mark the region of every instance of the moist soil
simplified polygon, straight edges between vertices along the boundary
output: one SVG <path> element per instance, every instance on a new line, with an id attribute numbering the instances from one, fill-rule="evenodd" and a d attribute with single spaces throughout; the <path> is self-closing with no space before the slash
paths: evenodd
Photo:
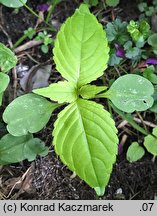
<path id="1" fill-rule="evenodd" d="M 144 136 L 127 124 L 119 129 L 119 138 L 120 142 L 123 142 L 123 150 L 121 154 L 117 156 L 117 160 L 114 165 L 112 174 L 104 195 L 101 197 L 97 197 L 93 189 L 92 189 L 78 177 L 73 174 L 66 166 L 62 164 L 60 160 L 55 153 L 52 144 L 52 131 L 54 122 L 60 109 L 57 109 L 53 114 L 47 126 L 35 136 L 43 140 L 50 149 L 49 154 L 45 157 L 38 157 L 34 162 L 22 161 L 24 162 L 4 166 L 0 168 L 0 199 L 22 199 L 26 200 L 31 199 L 52 199 L 61 200 L 65 199 L 72 200 L 83 199 L 87 200 L 96 199 L 108 199 L 112 200 L 119 199 L 123 200 L 128 199 L 148 200 L 153 199 L 157 196 L 157 161 L 152 160 L 152 156 L 146 152 L 145 156 L 140 160 L 138 162 L 130 163 L 126 160 L 126 152 L 132 141 L 144 142 L 143 141 Z M 24 7 L 16 11 L 0 5 L 0 41 L 9 47 L 13 44 L 23 35 L 23 31 L 36 25 L 37 19 L 28 11 Z M 138 19 L 137 1 L 127 1 L 123 0 L 118 7 L 113 10 L 109 9 L 101 11 L 99 19 L 103 23 L 109 21 L 118 16 L 125 20 Z M 55 9 L 51 19 L 57 23 L 57 29 L 65 21 L 68 16 L 72 15 L 74 11 L 82 1 L 76 0 L 74 1 L 66 0 L 60 3 Z M 29 55 L 41 63 L 51 59 L 52 53 L 44 54 L 41 52 L 39 47 L 34 47 L 28 51 Z M 6 94 L 3 105 L 0 111 L 2 113 L 6 106 L 14 98 L 13 93 L 13 85 L 14 79 L 10 71 L 11 82 Z M 22 63 L 31 67 L 35 64 L 29 56 L 24 52 L 20 52 L 18 56 L 19 63 Z M 49 80 L 50 83 L 56 82 L 61 79 L 60 74 L 55 72 L 55 67 L 52 67 L 53 72 Z M 142 114 L 143 118 L 152 123 L 157 124 L 157 123 L 153 115 L 147 112 Z M 28 2 L 28 5 L 35 10 L 36 10 L 38 4 L 45 2 L 33 0 Z M 117 126 L 124 121 L 115 113 L 113 116 Z M 92 8 L 94 14 L 98 13 L 100 9 L 98 8 Z M 102 100 L 96 100 L 100 102 L 106 107 L 106 103 Z M 55 38 L 56 32 L 52 32 L 52 36 Z M 102 81 L 98 79 L 97 84 L 100 85 Z M 41 29 L 45 24 L 41 24 Z M 18 84 L 16 88 L 21 88 Z M 152 130 L 148 126 L 147 130 Z M 122 141 L 125 137 L 125 142 Z"/>

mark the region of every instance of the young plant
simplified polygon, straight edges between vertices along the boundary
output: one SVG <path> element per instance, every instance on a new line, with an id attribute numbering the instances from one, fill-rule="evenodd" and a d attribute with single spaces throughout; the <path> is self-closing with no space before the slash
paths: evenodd
<path id="1" fill-rule="evenodd" d="M 106 3 L 108 6 L 115 7 L 119 4 L 120 0 L 106 0 Z"/>
<path id="2" fill-rule="evenodd" d="M 137 142 L 133 142 L 129 147 L 127 151 L 127 160 L 130 162 L 134 162 L 141 159 L 144 155 L 145 153 L 145 149 L 144 151 L 143 147 L 140 146 Z"/>
<path id="3" fill-rule="evenodd" d="M 153 161 L 157 155 L 157 128 L 156 126 L 153 130 L 152 134 L 148 134 L 148 135 L 144 137 L 144 146 L 149 153 L 153 155 Z M 133 142 L 129 147 L 127 151 L 127 160 L 130 162 L 134 162 L 140 159 L 144 156 L 145 152 L 144 148 L 137 143 L 138 142 Z"/>
<path id="4" fill-rule="evenodd" d="M 115 163 L 118 146 L 117 130 L 115 124 L 108 111 L 104 110 L 103 106 L 87 99 L 102 97 L 108 98 L 120 109 L 127 112 L 140 111 L 145 110 L 152 106 L 153 102 L 152 96 L 154 89 L 151 83 L 146 79 L 141 76 L 135 75 L 125 75 L 116 80 L 108 91 L 106 86 L 97 86 L 89 84 L 92 81 L 103 75 L 104 70 L 107 68 L 107 64 L 109 57 L 109 49 L 106 34 L 102 27 L 94 16 L 90 12 L 87 5 L 83 4 L 76 11 L 72 17 L 68 18 L 61 28 L 57 36 L 54 49 L 53 48 L 54 58 L 57 69 L 61 74 L 65 80 L 51 85 L 48 87 L 34 90 L 32 94 L 27 94 L 16 99 L 7 107 L 3 115 L 4 121 L 8 124 L 7 128 L 10 133 L 15 136 L 27 135 L 29 132 L 34 133 L 40 130 L 45 126 L 49 119 L 53 110 L 59 106 L 68 104 L 59 114 L 54 126 L 53 135 L 54 137 L 53 142 L 55 150 L 64 164 L 66 165 L 73 171 L 91 187 L 95 189 L 96 192 L 99 196 L 104 194 L 105 188 L 108 183 L 112 169 L 113 164 Z M 41 96 L 46 97 L 59 103 L 50 102 Z"/>
<path id="5" fill-rule="evenodd" d="M 44 142 L 37 138 L 33 138 L 33 136 L 32 134 L 28 134 L 24 136 L 15 137 L 10 134 L 5 134 L 0 140 L 0 165 L 2 165 L 20 162 L 21 161 L 27 159 L 30 161 L 33 161 L 36 157 L 38 155 L 42 156 L 46 156 L 48 153 L 48 148 L 46 147 L 45 146 Z"/>
<path id="6" fill-rule="evenodd" d="M 127 27 L 127 29 L 130 34 L 132 39 L 135 43 L 138 48 L 139 48 L 143 47 L 146 42 L 146 39 L 150 36 L 151 32 L 150 30 L 150 26 L 145 20 L 139 21 L 141 22 L 136 22 L 132 20 L 131 20 Z"/>
<path id="7" fill-rule="evenodd" d="M 16 66 L 17 60 L 17 59 L 13 52 L 3 44 L 1 42 L 0 45 L 0 107 L 2 103 L 2 100 L 4 92 L 6 89 L 8 85 L 10 80 L 8 75 L 6 73 L 12 68 Z"/>
<path id="8" fill-rule="evenodd" d="M 15 137 L 10 134 L 6 134 L 2 138 L 0 134 L 0 164 L 2 165 L 11 163 L 15 163 L 25 159 L 28 159 L 29 161 L 34 160 L 37 154 L 44 156 L 48 153 L 48 149 L 41 140 L 37 138 L 33 138 L 33 134 L 28 134 L 24 136 Z M 11 50 L 1 43 L 0 44 L 0 105 L 2 104 L 2 100 L 4 92 L 6 89 L 8 85 L 10 80 L 8 75 L 6 73 L 12 68 L 16 66 L 17 60 L 16 56 L 14 54 Z M 45 105 L 45 100 L 44 103 Z"/>
<path id="9" fill-rule="evenodd" d="M 54 42 L 52 38 L 48 35 L 46 31 L 42 31 L 44 32 L 39 32 L 36 38 L 34 39 L 38 40 L 42 40 L 43 41 L 43 45 L 40 46 L 42 47 L 40 47 L 42 52 L 46 54 L 47 52 L 48 54 L 49 49 L 49 45 L 53 45 Z"/>
<path id="10" fill-rule="evenodd" d="M 150 35 L 148 39 L 148 44 L 151 46 L 154 53 L 155 54 L 157 54 L 157 43 L 156 45 L 157 37 L 157 33 L 154 33 Z"/>
<path id="11" fill-rule="evenodd" d="M 148 152 L 154 155 L 155 158 L 157 155 L 157 128 L 156 126 L 153 130 L 152 134 L 147 135 L 144 139 L 144 145 Z"/>
<path id="12" fill-rule="evenodd" d="M 144 16 L 149 17 L 150 17 L 154 15 L 157 11 L 157 1 L 155 0 L 153 0 L 152 3 L 152 4 L 150 7 L 146 2 L 142 2 L 138 4 L 138 8 L 141 13 L 141 18 L 146 17 Z"/>

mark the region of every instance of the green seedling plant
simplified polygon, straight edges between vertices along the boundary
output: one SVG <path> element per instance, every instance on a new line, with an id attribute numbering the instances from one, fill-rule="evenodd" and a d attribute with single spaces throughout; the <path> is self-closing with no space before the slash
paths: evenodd
<path id="1" fill-rule="evenodd" d="M 13 52 L 3 44 L 1 42 L 0 45 L 0 107 L 2 103 L 2 100 L 4 92 L 6 89 L 8 85 L 10 80 L 8 74 L 7 76 L 7 72 L 9 72 L 9 70 L 16 66 L 17 60 L 17 59 Z"/>
<path id="2" fill-rule="evenodd" d="M 138 62 L 143 58 L 147 58 L 146 53 L 145 44 L 149 45 L 149 38 L 152 34 L 149 23 L 144 20 L 136 22 L 132 20 L 128 23 L 117 18 L 113 22 L 109 22 L 106 27 L 107 35 L 108 41 L 109 39 L 111 49 L 110 52 L 110 57 L 109 64 L 110 66 L 119 65 L 122 61 L 124 59 L 132 60 L 132 63 L 137 62 Z"/>
<path id="3" fill-rule="evenodd" d="M 33 90 L 33 92 L 17 98 L 7 106 L 4 112 L 3 117 L 4 122 L 6 122 L 9 133 L 16 137 L 21 136 L 27 136 L 28 133 L 35 133 L 43 128 L 49 120 L 52 112 L 57 108 L 64 105 L 64 109 L 58 114 L 58 118 L 54 124 L 54 129 L 52 133 L 53 137 L 53 142 L 56 154 L 60 157 L 61 161 L 66 165 L 91 187 L 95 189 L 96 193 L 100 196 L 104 194 L 105 188 L 109 180 L 113 165 L 116 161 L 118 138 L 115 123 L 109 112 L 105 110 L 103 106 L 93 101 L 94 98 L 107 98 L 119 109 L 125 112 L 143 111 L 148 109 L 152 106 L 154 89 L 150 81 L 139 75 L 131 74 L 122 76 L 115 81 L 108 90 L 106 86 L 97 86 L 90 83 L 103 75 L 104 71 L 107 67 L 107 63 L 109 58 L 109 48 L 106 33 L 103 29 L 102 25 L 98 22 L 96 18 L 89 10 L 87 5 L 83 4 L 75 11 L 73 16 L 69 18 L 62 26 L 57 36 L 53 50 L 54 58 L 57 69 L 65 80 L 40 89 Z M 46 99 L 47 97 L 51 102 Z"/>
<path id="4" fill-rule="evenodd" d="M 141 13 L 141 18 L 146 17 L 150 17 L 156 13 L 157 11 L 157 1 L 155 0 L 153 0 L 152 3 L 152 4 L 150 7 L 146 2 L 142 2 L 138 4 L 138 8 Z"/>
<path id="5" fill-rule="evenodd" d="M 157 155 L 157 128 L 156 126 L 153 130 L 152 134 L 147 135 L 144 139 L 144 145 L 148 152 L 152 154 L 154 157 L 154 159 Z"/>
<path id="6" fill-rule="evenodd" d="M 38 40 L 42 40 L 43 42 L 43 43 L 40 48 L 41 48 L 41 51 L 46 54 L 46 52 L 47 54 L 49 50 L 49 46 L 54 44 L 54 42 L 52 38 L 48 34 L 46 31 L 42 31 L 44 32 L 39 32 L 36 38 L 34 39 Z"/>
<path id="7" fill-rule="evenodd" d="M 140 160 L 143 156 L 144 156 L 145 152 L 144 148 L 137 143 L 138 142 L 132 142 L 127 151 L 127 160 L 132 163 L 133 162 Z"/>
<path id="8" fill-rule="evenodd" d="M 146 149 L 149 153 L 153 155 L 153 161 L 154 161 L 157 155 L 157 128 L 156 126 L 153 130 L 152 134 L 148 134 L 148 135 L 144 137 L 144 142 L 143 144 Z M 131 162 L 135 162 L 140 159 L 144 156 L 145 152 L 144 148 L 137 143 L 138 142 L 133 142 L 129 147 L 127 151 L 127 155 L 126 156 L 128 161 Z"/>
<path id="9" fill-rule="evenodd" d="M 12 134 L 7 134 L 2 137 L 0 137 L 0 164 L 2 165 L 6 164 L 19 162 L 25 159 L 27 159 L 30 161 L 34 160 L 37 154 L 43 156 L 44 156 L 48 153 L 48 149 L 41 140 L 37 138 L 33 138 L 33 135 L 29 133 L 25 136 L 21 136 L 17 137 L 10 135 Z M 9 70 L 16 66 L 17 60 L 17 58 L 11 50 L 4 45 L 4 44 L 0 43 L 0 106 L 2 103 L 3 95 L 9 83 L 10 79 L 8 75 Z"/>
<path id="10" fill-rule="evenodd" d="M 157 33 L 154 33 L 150 35 L 148 39 L 148 43 L 152 48 L 153 53 L 156 54 L 157 54 L 157 43 L 156 45 L 157 37 Z"/>

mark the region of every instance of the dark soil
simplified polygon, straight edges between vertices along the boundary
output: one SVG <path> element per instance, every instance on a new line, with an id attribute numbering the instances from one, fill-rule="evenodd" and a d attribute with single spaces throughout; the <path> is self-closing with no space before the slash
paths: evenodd
<path id="1" fill-rule="evenodd" d="M 59 110 L 56 110 L 46 128 L 45 128 L 34 136 L 40 137 L 45 142 L 47 146 L 51 146 L 48 156 L 44 157 L 38 157 L 35 162 L 30 163 L 26 161 L 16 164 L 1 167 L 0 176 L 0 199 L 72 199 L 85 199 L 89 200 L 94 199 L 145 199 L 149 200 L 154 198 L 157 194 L 157 161 L 152 162 L 152 157 L 147 153 L 140 161 L 132 163 L 127 162 L 126 157 L 126 150 L 132 141 L 138 141 L 141 143 L 143 140 L 143 135 L 127 125 L 118 130 L 120 142 L 125 134 L 127 137 L 122 154 L 117 157 L 117 161 L 113 168 L 113 172 L 112 174 L 104 196 L 99 198 L 95 194 L 94 190 L 76 176 L 64 166 L 56 155 L 51 145 L 52 141 L 52 134 L 53 124 L 56 119 Z M 0 7 L 0 42 L 2 42 L 9 47 L 10 41 L 14 44 L 28 27 L 34 27 L 36 23 L 36 18 L 31 14 L 25 8 L 21 8 L 17 14 L 11 9 L 1 6 Z M 81 1 L 77 0 L 73 1 L 65 0 L 56 7 L 52 18 L 59 24 L 63 23 L 66 18 L 72 14 Z M 119 16 L 124 20 L 136 19 L 138 17 L 137 2 L 129 0 L 127 2 L 124 0 L 114 12 L 115 16 Z M 39 46 L 29 50 L 29 54 L 34 58 L 40 62 L 43 62 L 50 59 L 52 54 L 43 55 L 40 51 Z M 35 63 L 23 53 L 18 54 L 19 61 L 31 67 Z M 110 10 L 102 12 L 102 16 L 106 16 L 105 20 L 111 20 L 113 14 Z M 59 73 L 51 73 L 50 82 L 55 82 L 60 79 Z M 36 9 L 36 5 L 44 1 L 31 0 L 27 3 L 34 9 Z M 154 116 L 144 113 L 145 119 L 150 121 L 155 124 Z M 117 126 L 123 121 L 120 117 L 115 114 L 114 117 Z M 8 98 L 4 101 L 3 108 L 14 98 Z M 12 81 L 9 88 L 9 94 L 12 94 Z M 56 33 L 53 33 L 54 38 Z M 56 70 L 53 67 L 53 72 Z M 104 104 L 102 100 L 99 101 Z M 91 9 L 95 12 L 94 8 Z"/>

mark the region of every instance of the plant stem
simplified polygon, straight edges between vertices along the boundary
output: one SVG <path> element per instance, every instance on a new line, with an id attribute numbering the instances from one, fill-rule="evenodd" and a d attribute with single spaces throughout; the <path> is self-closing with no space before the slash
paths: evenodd
<path id="1" fill-rule="evenodd" d="M 28 36 L 25 34 L 21 36 L 13 46 L 12 49 L 13 50 L 21 44 Z"/>
<path id="2" fill-rule="evenodd" d="M 46 18 L 45 22 L 48 24 L 50 17 L 53 12 L 55 8 L 58 3 L 58 0 L 55 0 L 51 5 L 50 9 Z"/>
<path id="3" fill-rule="evenodd" d="M 142 133 L 142 134 L 147 135 L 149 134 L 146 130 L 141 127 L 134 121 L 132 116 L 130 115 L 132 114 L 126 114 L 121 111 L 117 108 L 111 103 L 110 104 L 112 108 L 113 108 L 116 113 L 117 113 L 125 120 L 135 129 Z"/>
<path id="4" fill-rule="evenodd" d="M 28 11 L 39 19 L 41 19 L 41 17 L 35 12 L 26 4 L 24 4 L 23 0 L 19 0 Z M 45 19 L 43 22 L 48 25 L 51 29 L 52 31 L 56 31 L 56 29 L 51 25 L 49 25 L 49 24 L 45 22 Z"/>
<path id="5" fill-rule="evenodd" d="M 29 9 L 29 12 L 33 14 L 35 16 L 40 19 L 40 16 L 31 9 L 28 5 L 23 2 L 23 0 L 19 0 L 28 11 Z"/>
<path id="6" fill-rule="evenodd" d="M 107 99 L 107 103 L 109 112 L 112 118 L 113 118 L 112 108 L 110 103 L 109 99 Z"/>

